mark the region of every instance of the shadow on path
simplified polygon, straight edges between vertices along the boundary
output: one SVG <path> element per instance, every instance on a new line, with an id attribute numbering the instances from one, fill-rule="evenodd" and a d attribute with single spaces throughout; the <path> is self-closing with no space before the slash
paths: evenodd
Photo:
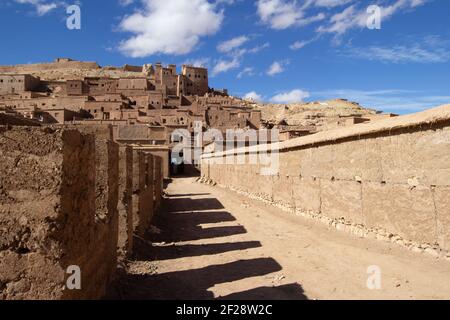
<path id="1" fill-rule="evenodd" d="M 174 299 L 190 300 L 201 299 L 214 299 L 213 293 L 207 290 L 217 284 L 230 282 L 252 277 L 261 276 L 282 270 L 280 265 L 273 259 L 269 258 L 257 258 L 259 259 L 241 260 L 226 264 L 209 266 L 202 268 L 151 275 L 129 275 L 126 282 L 122 288 L 123 292 L 126 292 L 126 299 L 153 299 L 157 300 Z M 241 297 L 244 299 L 245 294 L 241 292 Z"/>
<path id="2" fill-rule="evenodd" d="M 139 256 L 140 259 L 147 260 L 159 261 L 177 259 L 184 257 L 189 257 L 213 255 L 234 251 L 239 251 L 261 247 L 261 243 L 258 241 L 245 241 L 247 242 L 223 243 L 205 244 L 193 245 L 195 244 L 180 245 L 174 244 L 166 246 L 150 246 L 144 243 L 139 243 L 140 248 L 138 249 L 141 253 Z"/>
<path id="3" fill-rule="evenodd" d="M 214 293 L 208 290 L 217 285 L 249 278 L 265 276 L 282 270 L 281 265 L 275 260 L 269 257 L 246 259 L 245 251 L 262 247 L 260 241 L 231 241 L 225 237 L 247 234 L 247 230 L 242 225 L 224 226 L 202 226 L 221 223 L 236 222 L 236 218 L 224 208 L 223 204 L 210 193 L 195 192 L 188 194 L 178 192 L 173 194 L 169 193 L 163 202 L 162 214 L 157 217 L 154 223 L 157 228 L 161 230 L 160 234 L 147 234 L 145 239 L 136 238 L 133 259 L 130 263 L 148 266 L 148 262 L 155 263 L 172 260 L 176 271 L 165 272 L 161 270 L 154 272 L 147 270 L 143 272 L 124 272 L 121 276 L 113 298 L 128 299 L 142 299 L 161 300 L 184 299 L 188 300 L 203 299 L 214 299 Z M 291 299 L 302 300 L 307 299 L 300 284 L 294 283 L 285 285 L 257 287 L 248 291 L 237 292 L 218 298 L 235 300 L 248 299 L 260 300 L 267 299 Z M 184 268 L 177 259 L 196 258 L 203 266 L 208 257 L 224 254 L 229 252 L 234 253 L 236 257 L 236 261 L 220 264 L 211 264 L 201 268 Z M 219 239 L 218 243 L 209 243 L 201 244 L 201 239 Z M 193 243 L 182 243 L 190 241 L 200 241 Z"/>

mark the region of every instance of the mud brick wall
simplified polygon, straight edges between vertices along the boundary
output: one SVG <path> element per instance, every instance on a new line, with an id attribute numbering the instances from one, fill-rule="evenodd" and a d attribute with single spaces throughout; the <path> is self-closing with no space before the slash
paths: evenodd
<path id="1" fill-rule="evenodd" d="M 146 152 L 135 149 L 133 151 L 133 225 L 134 232 L 140 236 L 144 235 L 147 229 L 151 224 L 156 204 L 154 200 L 154 193 L 156 189 L 154 182 L 154 156 Z"/>
<path id="2" fill-rule="evenodd" d="M 110 139 L 112 130 L 106 126 L 103 128 L 97 128 L 95 135 L 95 163 L 96 167 L 95 176 L 95 228 L 94 233 L 96 237 L 94 246 L 91 245 L 87 250 L 89 257 L 89 268 L 85 270 L 81 269 L 86 283 L 91 283 L 92 291 L 96 293 L 92 298 L 102 297 L 106 290 L 108 285 L 113 281 L 117 265 L 117 254 L 119 219 L 118 211 L 119 189 L 119 146 Z"/>
<path id="3" fill-rule="evenodd" d="M 38 126 L 41 124 L 36 121 L 31 120 L 26 118 L 22 118 L 21 116 L 14 116 L 0 113 L 0 126 L 12 125 L 21 126 Z"/>
<path id="4" fill-rule="evenodd" d="M 139 196 L 139 224 L 138 233 L 143 235 L 150 225 L 153 214 L 154 207 L 153 200 L 153 174 L 152 170 L 153 166 L 153 156 L 149 154 L 142 152 L 143 162 L 139 164 L 143 165 L 140 170 L 142 171 L 141 179 L 143 178 L 141 190 Z"/>
<path id="5" fill-rule="evenodd" d="M 382 239 L 420 248 L 432 247 L 440 252 L 450 250 L 450 104 L 421 113 L 359 125 L 303 137 L 264 147 L 266 151 L 279 152 L 279 172 L 270 176 L 261 175 L 261 163 L 249 164 L 249 155 L 257 153 L 253 147 L 232 151 L 247 156 L 244 165 L 215 163 L 231 152 L 204 155 L 202 159 L 202 181 L 213 182 L 297 212 L 302 212 L 331 224 L 358 228 L 365 234 L 372 230 L 380 233 Z"/>
<path id="6" fill-rule="evenodd" d="M 119 150 L 119 205 L 118 203 L 119 218 L 118 253 L 120 257 L 125 258 L 129 257 L 131 255 L 133 247 L 133 206 L 132 202 L 133 190 L 133 151 L 131 147 L 125 146 L 121 146 Z"/>
<path id="7" fill-rule="evenodd" d="M 158 157 L 161 159 L 161 165 L 162 177 L 164 178 L 168 178 L 170 177 L 169 156 L 169 150 L 161 147 L 160 149 L 153 147 L 151 151 L 149 150 L 145 150 L 148 152 L 152 154 L 153 156 Z"/>
<path id="8" fill-rule="evenodd" d="M 63 128 L 75 129 L 83 133 L 94 136 L 95 144 L 94 152 L 95 156 L 95 219 L 96 223 L 95 227 L 99 245 L 88 250 L 96 251 L 100 254 L 92 254 L 91 261 L 92 269 L 83 270 L 86 281 L 95 283 L 95 279 L 99 278 L 97 291 L 100 297 L 106 289 L 107 285 L 113 280 L 117 262 L 117 254 L 119 219 L 118 210 L 119 190 L 119 146 L 113 142 L 113 129 L 111 125 L 68 125 Z M 106 279 L 102 274 L 108 275 Z"/>
<path id="9" fill-rule="evenodd" d="M 154 145 L 150 146 L 142 146 L 136 147 L 136 150 L 144 151 L 162 159 L 162 173 L 163 171 L 162 177 L 167 179 L 170 178 L 170 167 L 169 162 L 170 164 L 169 158 L 170 150 L 167 146 L 163 146 Z"/>
<path id="10" fill-rule="evenodd" d="M 154 156 L 154 182 L 155 210 L 157 211 L 160 209 L 162 197 L 163 183 L 163 170 L 164 172 L 163 163 L 163 159 L 162 157 Z"/>
<path id="11" fill-rule="evenodd" d="M 155 201 L 154 196 L 156 188 L 154 181 L 154 166 L 155 168 L 154 159 L 155 158 L 151 153 L 146 153 L 146 165 L 147 163 L 146 170 L 146 190 L 144 196 L 146 199 L 148 210 L 146 216 L 147 221 L 149 226 L 154 218 L 155 208 Z"/>
<path id="12" fill-rule="evenodd" d="M 63 69 L 96 69 L 100 68 L 97 63 L 93 62 L 69 61 L 67 62 L 62 62 L 56 63 L 54 62 L 50 63 L 34 64 L 30 64 L 10 66 L 0 66 L 0 73 L 32 73 L 44 71 Z"/>
<path id="13" fill-rule="evenodd" d="M 101 297 L 116 268 L 117 236 L 118 232 L 117 227 L 118 150 L 116 145 L 110 142 L 97 140 L 91 135 L 83 134 L 76 130 L 26 127 L 0 130 L 0 299 L 92 299 Z M 65 286 L 68 275 L 66 271 L 70 265 L 78 265 L 81 270 L 81 290 L 68 290 Z"/>
<path id="14" fill-rule="evenodd" d="M 133 149 L 133 173 L 132 186 L 133 190 L 132 201 L 133 223 L 133 232 L 137 234 L 142 235 L 145 230 L 145 225 L 141 218 L 141 214 L 140 209 L 142 200 L 140 196 L 145 186 L 145 157 L 144 153 Z"/>
<path id="15" fill-rule="evenodd" d="M 77 130 L 85 134 L 90 134 L 95 135 L 96 139 L 106 141 L 113 140 L 113 130 L 114 130 L 112 125 L 96 124 L 67 124 L 65 125 L 46 125 L 49 127 L 55 129 L 60 128 L 64 128 Z"/>

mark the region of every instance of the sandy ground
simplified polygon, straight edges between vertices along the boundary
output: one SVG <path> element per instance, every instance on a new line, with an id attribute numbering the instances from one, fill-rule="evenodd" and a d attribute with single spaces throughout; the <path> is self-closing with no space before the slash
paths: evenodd
<path id="1" fill-rule="evenodd" d="M 128 265 L 128 269 L 120 284 L 120 297 L 125 299 L 364 299 L 450 299 L 450 262 L 437 260 L 432 257 L 410 252 L 394 245 L 373 240 L 359 238 L 328 228 L 320 223 L 287 213 L 275 208 L 223 189 L 195 183 L 195 178 L 177 178 L 168 187 L 163 211 L 154 222 L 161 233 L 149 233 L 147 239 L 137 239 L 136 256 Z M 370 290 L 367 286 L 369 266 L 378 266 L 381 273 L 381 289 Z"/>

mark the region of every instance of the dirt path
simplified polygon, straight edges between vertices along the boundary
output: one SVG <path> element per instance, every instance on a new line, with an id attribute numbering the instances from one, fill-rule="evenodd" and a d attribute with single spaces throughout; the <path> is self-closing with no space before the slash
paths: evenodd
<path id="1" fill-rule="evenodd" d="M 362 239 L 330 229 L 323 225 L 282 211 L 278 209 L 219 188 L 196 183 L 194 178 L 177 178 L 169 185 L 163 214 L 158 217 L 156 225 L 162 231 L 159 235 L 150 233 L 147 242 L 139 241 L 135 260 L 130 263 L 128 273 L 121 286 L 122 298 L 153 299 L 356 299 L 433 299 L 450 298 L 450 263 L 407 251 L 393 245 L 372 240 Z M 371 290 L 367 288 L 368 266 L 378 266 L 381 271 L 381 290 Z"/>

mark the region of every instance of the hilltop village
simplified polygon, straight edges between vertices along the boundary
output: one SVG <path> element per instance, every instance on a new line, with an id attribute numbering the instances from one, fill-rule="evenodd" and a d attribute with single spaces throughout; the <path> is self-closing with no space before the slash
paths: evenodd
<path id="1" fill-rule="evenodd" d="M 116 127 L 120 126 L 145 124 L 148 128 L 148 133 L 140 136 L 138 140 L 154 145 L 167 144 L 172 130 L 180 128 L 192 130 L 194 121 L 202 121 L 205 127 L 212 127 L 222 130 L 237 128 L 260 128 L 261 112 L 244 105 L 228 95 L 226 90 L 219 91 L 209 88 L 208 69 L 183 65 L 179 74 L 175 65 L 164 67 L 159 63 L 142 67 L 126 66 L 122 68 L 108 68 L 115 76 L 108 74 L 100 76 L 84 76 L 78 79 L 70 74 L 70 70 L 80 70 L 88 74 L 93 70 L 103 70 L 95 63 L 73 61 L 69 59 L 57 59 L 54 63 L 0 68 L 0 107 L 4 113 L 29 123 L 58 124 L 110 124 Z M 64 79 L 50 80 L 35 75 L 44 72 L 65 70 Z"/>
<path id="2" fill-rule="evenodd" d="M 167 163 L 170 156 L 170 150 L 174 144 L 171 140 L 171 136 L 175 129 L 187 129 L 193 136 L 195 121 L 201 121 L 203 131 L 213 128 L 223 133 L 228 129 L 254 130 L 275 128 L 280 130 L 279 140 L 282 141 L 334 128 L 372 121 L 381 118 L 393 116 L 364 108 L 357 104 L 342 100 L 309 103 L 297 105 L 265 105 L 231 96 L 226 89 L 215 89 L 210 87 L 207 69 L 183 64 L 179 73 L 176 65 L 148 64 L 143 66 L 101 67 L 95 62 L 76 61 L 68 58 L 59 58 L 50 63 L 0 66 L 0 124 L 25 125 L 37 126 L 42 125 L 112 125 L 114 140 L 121 143 L 159 148 Z"/>

